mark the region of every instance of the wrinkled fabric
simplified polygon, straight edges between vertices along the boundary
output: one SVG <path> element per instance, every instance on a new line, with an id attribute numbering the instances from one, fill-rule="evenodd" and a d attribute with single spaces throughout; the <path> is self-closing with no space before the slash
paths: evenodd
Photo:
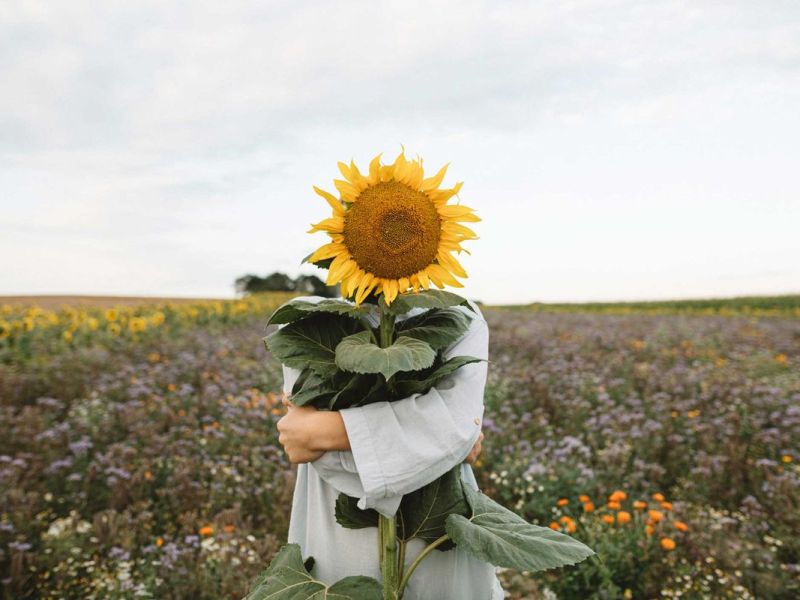
<path id="1" fill-rule="evenodd" d="M 330 584 L 349 575 L 362 575 L 381 580 L 378 553 L 378 528 L 347 529 L 336 523 L 334 509 L 339 492 L 358 498 L 359 508 L 373 508 L 389 517 L 396 512 L 403 495 L 426 485 L 459 464 L 463 480 L 474 489 L 478 488 L 471 466 L 463 462 L 479 437 L 484 409 L 483 399 L 487 370 L 486 361 L 463 366 L 425 394 L 414 394 L 400 401 L 378 403 L 340 410 L 352 450 L 327 451 L 315 461 L 298 465 L 287 542 L 299 544 L 304 558 L 314 556 L 313 577 Z M 494 566 L 456 548 L 444 552 L 434 551 L 420 563 L 406 589 L 404 600 L 498 600 L 504 597 Z M 488 326 L 478 307 L 470 302 L 475 312 L 459 307 L 474 318 L 462 339 L 446 349 L 444 358 L 465 355 L 488 359 Z M 422 540 L 412 539 L 406 546 L 406 568 L 426 545 Z M 284 367 L 284 392 L 288 394 L 301 371 Z M 368 317 L 374 327 L 379 323 L 378 314 L 376 310 Z M 421 313 L 424 309 L 413 309 L 397 321 Z M 321 297 L 305 297 L 307 301 L 320 301 Z"/>

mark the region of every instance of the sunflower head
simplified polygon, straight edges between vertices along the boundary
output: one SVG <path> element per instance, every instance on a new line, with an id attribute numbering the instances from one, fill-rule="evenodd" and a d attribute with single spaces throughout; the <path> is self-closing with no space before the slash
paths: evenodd
<path id="1" fill-rule="evenodd" d="M 337 163 L 344 179 L 334 181 L 339 197 L 314 186 L 315 191 L 326 200 L 333 212 L 332 216 L 312 226 L 309 232 L 325 231 L 332 240 L 318 249 L 307 260 L 313 263 L 331 258 L 326 284 L 331 285 L 342 284 L 342 294 L 360 304 L 371 294 L 382 294 L 388 306 L 399 294 L 429 288 L 431 283 L 442 289 L 446 285 L 463 287 L 456 277 L 467 278 L 466 273 L 452 253 L 465 251 L 461 245 L 464 240 L 477 239 L 476 234 L 462 223 L 481 221 L 470 207 L 447 202 L 461 190 L 462 182 L 449 189 L 439 188 L 447 169 L 447 164 L 432 176 L 425 179 L 421 159 L 407 160 L 402 150 L 392 164 L 382 165 L 378 154 L 370 163 L 368 173 L 362 174 L 354 163 Z"/>

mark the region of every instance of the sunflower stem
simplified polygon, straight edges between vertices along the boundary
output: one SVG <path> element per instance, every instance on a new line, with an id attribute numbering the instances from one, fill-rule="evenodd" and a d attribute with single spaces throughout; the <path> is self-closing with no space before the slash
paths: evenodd
<path id="1" fill-rule="evenodd" d="M 381 563 L 381 573 L 383 581 L 384 600 L 397 600 L 400 580 L 400 556 L 397 540 L 396 516 L 388 517 L 379 514 L 379 541 L 380 545 L 379 552 Z M 390 346 L 393 342 L 395 318 L 380 303 L 380 323 L 379 330 L 380 336 L 379 345 L 383 348 Z"/>
<path id="2" fill-rule="evenodd" d="M 408 570 L 405 572 L 399 585 L 397 599 L 401 600 L 406 587 L 414 571 L 422 561 L 426 557 L 436 548 L 451 538 L 446 533 L 423 549 L 423 550 L 409 566 Z"/>

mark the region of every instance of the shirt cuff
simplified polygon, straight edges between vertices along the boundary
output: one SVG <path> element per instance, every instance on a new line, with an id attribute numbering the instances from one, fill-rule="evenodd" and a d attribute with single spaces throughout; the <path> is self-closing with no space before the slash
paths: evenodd
<path id="1" fill-rule="evenodd" d="M 361 481 L 366 497 L 380 497 L 386 495 L 386 481 L 378 458 L 379 454 L 373 443 L 373 437 L 369 424 L 369 417 L 366 413 L 370 405 L 343 409 L 339 411 L 343 421 L 351 448 L 352 457 Z M 359 502 L 359 507 L 363 509 L 361 502 L 366 499 L 362 498 Z"/>

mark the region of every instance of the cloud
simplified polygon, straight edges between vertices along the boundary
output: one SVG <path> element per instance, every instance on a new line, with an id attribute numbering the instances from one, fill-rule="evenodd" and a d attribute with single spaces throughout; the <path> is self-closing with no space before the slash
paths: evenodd
<path id="1" fill-rule="evenodd" d="M 0 252 L 33 243 L 76 258 L 55 268 L 38 253 L 17 257 L 16 275 L 0 284 L 0 292 L 77 291 L 100 270 L 75 243 L 88 240 L 123 273 L 113 285 L 116 292 L 229 294 L 233 279 L 245 271 L 292 270 L 316 242 L 302 233 L 323 211 L 307 190 L 334 177 L 336 159 L 366 160 L 378 150 L 393 156 L 401 142 L 432 166 L 451 160 L 453 176 L 467 181 L 464 198 L 485 216 L 475 256 L 465 260 L 472 275 L 469 291 L 492 300 L 647 293 L 659 275 L 641 277 L 648 265 L 689 270 L 695 284 L 671 275 L 663 289 L 711 293 L 695 282 L 713 277 L 723 263 L 693 264 L 692 250 L 677 243 L 689 226 L 722 255 L 744 247 L 758 250 L 778 238 L 786 252 L 798 250 L 786 227 L 798 215 L 796 178 L 790 172 L 798 157 L 800 82 L 800 7 L 794 2 L 761 3 L 611 2 L 270 2 L 4 3 L 0 9 L 0 57 L 4 66 L 4 93 L 0 98 L 0 200 L 6 215 Z M 638 238 L 633 272 L 616 264 L 625 254 L 617 239 Z M 606 282 L 579 283 L 602 270 Z M 533 238 L 520 223 L 534 223 L 540 237 Z M 141 265 L 157 263 L 151 277 Z"/>

